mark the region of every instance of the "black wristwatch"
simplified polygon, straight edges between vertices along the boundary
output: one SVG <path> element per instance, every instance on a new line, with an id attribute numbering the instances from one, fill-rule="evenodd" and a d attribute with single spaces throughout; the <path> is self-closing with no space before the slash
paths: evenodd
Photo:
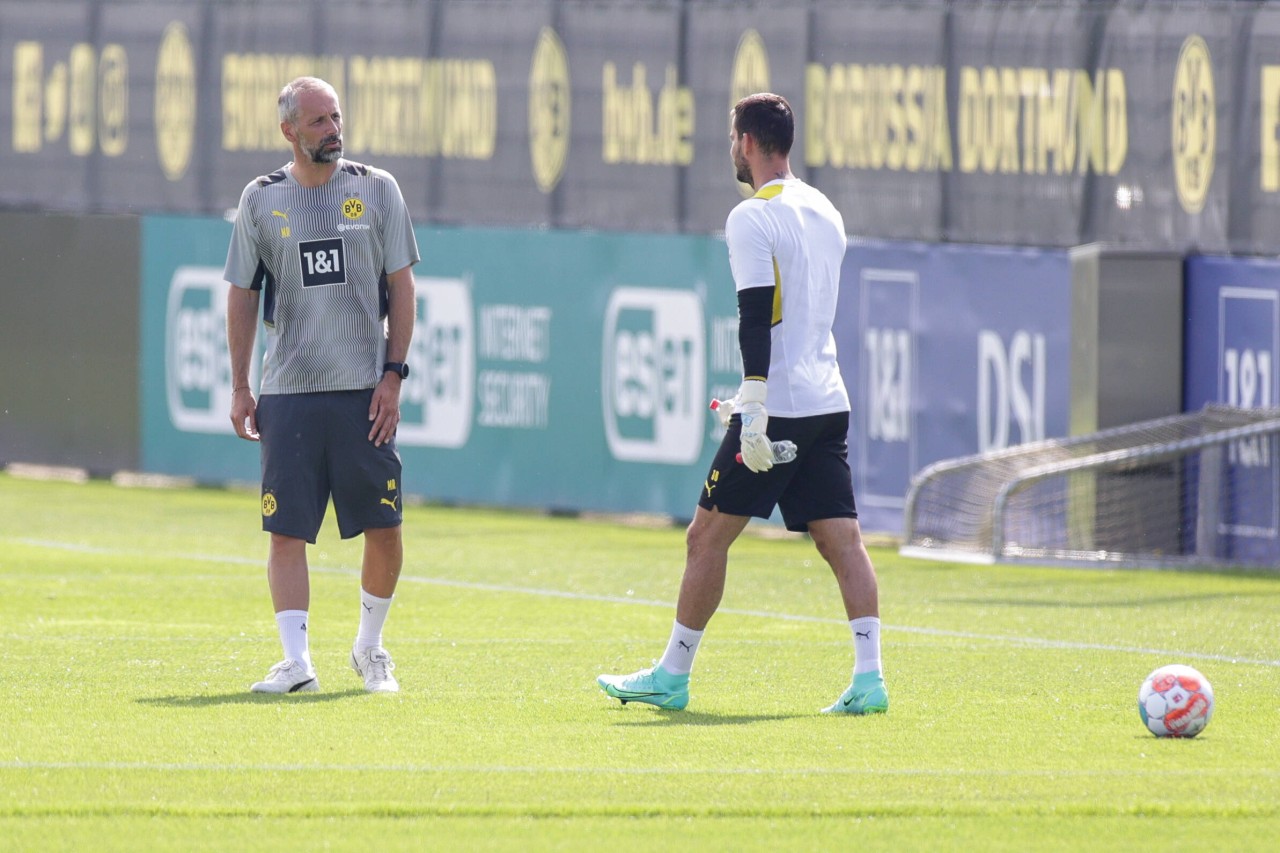
<path id="1" fill-rule="evenodd" d="M 410 371 L 408 365 L 404 363 L 387 361 L 383 366 L 383 373 L 392 372 L 399 376 L 402 380 L 408 377 Z"/>

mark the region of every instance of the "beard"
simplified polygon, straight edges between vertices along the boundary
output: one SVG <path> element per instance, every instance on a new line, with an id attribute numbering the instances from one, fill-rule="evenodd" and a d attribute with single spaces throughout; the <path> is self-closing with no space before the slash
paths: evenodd
<path id="1" fill-rule="evenodd" d="M 342 157 L 343 151 L 341 136 L 330 136 L 325 138 L 315 147 L 304 147 L 304 151 L 312 162 L 319 164 L 326 164 L 334 162 Z M 336 147 L 328 148 L 332 143 L 336 143 Z"/>
<path id="2" fill-rule="evenodd" d="M 748 185 L 754 187 L 752 180 L 752 176 L 750 166 L 745 160 L 735 161 L 736 179 L 740 182 Z"/>

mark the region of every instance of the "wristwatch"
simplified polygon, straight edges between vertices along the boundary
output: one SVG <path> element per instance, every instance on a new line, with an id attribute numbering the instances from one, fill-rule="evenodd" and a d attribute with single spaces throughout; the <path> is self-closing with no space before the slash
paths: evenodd
<path id="1" fill-rule="evenodd" d="M 399 376 L 402 380 L 408 377 L 410 371 L 408 365 L 404 363 L 387 361 L 383 366 L 383 373 L 392 372 Z"/>

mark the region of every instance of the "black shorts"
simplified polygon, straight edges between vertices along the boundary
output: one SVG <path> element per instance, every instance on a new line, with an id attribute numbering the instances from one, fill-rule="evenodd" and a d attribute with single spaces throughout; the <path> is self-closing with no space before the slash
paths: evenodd
<path id="1" fill-rule="evenodd" d="M 262 530 L 315 543 L 331 495 L 342 539 L 353 538 L 368 528 L 388 528 L 402 524 L 401 478 L 402 466 L 394 439 L 377 448 L 368 437 L 372 425 L 368 418 L 373 389 L 362 390 L 261 396 L 257 409 L 257 424 L 261 440 L 262 495 Z"/>
<path id="2" fill-rule="evenodd" d="M 700 507 L 733 515 L 769 518 L 775 507 L 780 508 L 787 530 L 807 532 L 809 522 L 831 518 L 857 518 L 850 471 L 847 460 L 848 411 L 831 414 L 799 418 L 769 417 L 767 433 L 771 441 L 791 440 L 797 445 L 797 457 L 793 462 L 777 464 L 766 473 L 753 473 L 735 458 L 740 451 L 741 419 L 735 414 L 714 459 L 698 503 Z"/>

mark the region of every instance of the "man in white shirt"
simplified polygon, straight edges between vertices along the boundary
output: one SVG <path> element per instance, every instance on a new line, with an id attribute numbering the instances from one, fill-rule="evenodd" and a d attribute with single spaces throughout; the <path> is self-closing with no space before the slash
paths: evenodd
<path id="1" fill-rule="evenodd" d="M 871 714 L 888 712 L 888 697 L 881 670 L 877 579 L 860 533 L 847 454 L 850 403 L 838 365 L 832 331 L 846 239 L 842 217 L 825 196 L 793 175 L 789 162 L 795 119 L 786 98 L 763 92 L 741 99 L 731 112 L 731 156 L 739 180 L 757 191 L 730 211 L 725 233 L 739 304 L 739 340 L 745 376 L 737 396 L 718 408 L 728 430 L 714 459 L 687 535 L 687 556 L 673 629 L 663 658 L 653 667 L 628 675 L 600 675 L 597 680 L 604 692 L 616 698 L 676 710 L 687 707 L 689 674 L 704 631 L 723 595 L 729 549 L 752 517 L 768 518 L 777 506 L 789 531 L 807 531 L 837 579 L 853 638 L 855 659 L 851 684 L 825 713 Z M 775 458 L 775 443 L 794 443 L 794 461 Z"/>

